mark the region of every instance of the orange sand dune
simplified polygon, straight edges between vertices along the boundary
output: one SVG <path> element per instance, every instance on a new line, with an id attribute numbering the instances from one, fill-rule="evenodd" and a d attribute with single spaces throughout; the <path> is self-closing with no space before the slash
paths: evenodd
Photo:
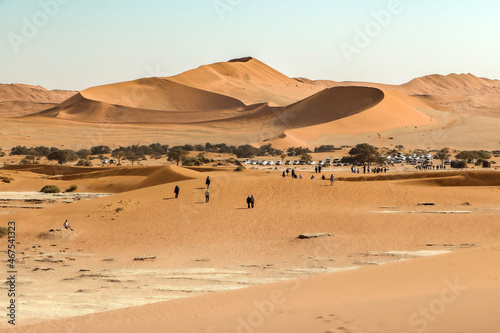
<path id="1" fill-rule="evenodd" d="M 446 76 L 435 74 L 414 79 L 400 87 L 404 88 L 406 93 L 412 95 L 484 95 L 489 95 L 498 93 L 500 86 L 500 81 L 476 77 L 472 74 L 450 74 Z"/>
<path id="2" fill-rule="evenodd" d="M 204 66 L 169 78 L 150 78 L 90 88 L 52 108 L 8 123 L 0 123 L 0 130 L 20 142 L 29 142 L 40 139 L 48 145 L 56 145 L 48 129 L 36 127 L 42 125 L 72 132 L 71 142 L 88 142 L 87 129 L 95 124 L 101 142 L 111 142 L 115 144 L 129 144 L 134 136 L 147 143 L 167 140 L 171 144 L 219 142 L 235 145 L 251 143 L 258 144 L 265 140 L 281 147 L 300 145 L 311 147 L 322 144 L 351 145 L 364 142 L 379 146 L 402 144 L 408 147 L 416 147 L 423 144 L 427 149 L 449 147 L 475 149 L 479 147 L 491 149 L 499 139 L 497 130 L 499 114 L 500 97 L 496 97 L 497 81 L 477 78 L 471 75 L 432 76 L 420 78 L 401 86 L 354 82 L 313 81 L 305 79 L 292 79 L 251 57 Z M 28 137 L 17 134 L 19 126 L 32 134 Z"/>
<path id="3" fill-rule="evenodd" d="M 249 57 L 240 59 L 207 65 L 168 78 L 169 80 L 190 86 L 236 98 L 247 104 L 265 103 L 270 102 L 282 106 L 288 105 L 312 95 L 324 89 L 326 87 L 301 83 L 294 79 L 288 77 L 256 59 Z"/>
<path id="4" fill-rule="evenodd" d="M 80 92 L 83 97 L 90 100 L 103 102 L 108 104 L 124 106 L 133 108 L 164 111 L 205 111 L 217 109 L 228 109 L 241 107 L 245 105 L 237 99 L 180 84 L 167 79 L 153 78 L 147 78 L 134 81 L 120 83 L 90 88 Z"/>
<path id="5" fill-rule="evenodd" d="M 20 171 L 46 175 L 50 181 L 58 181 L 57 184 L 75 184 L 79 186 L 80 191 L 83 189 L 88 190 L 104 192 L 116 193 L 133 190 L 174 182 L 191 179 L 195 179 L 205 177 L 199 172 L 171 165 L 150 167 L 146 166 L 141 167 L 125 166 L 121 167 L 117 166 L 113 167 L 77 167 L 53 165 L 38 165 L 34 166 L 26 165 L 5 165 L 1 170 Z M 40 186 L 38 181 L 32 185 L 37 186 L 31 190 L 39 190 Z M 13 184 L 13 187 L 18 185 Z"/>
<path id="6" fill-rule="evenodd" d="M 373 175 L 355 176 L 339 177 L 339 180 L 352 181 L 373 181 L 396 180 L 413 180 L 407 184 L 414 184 L 444 186 L 500 186 L 500 173 L 495 171 L 458 171 L 438 172 L 427 171 L 423 172 L 402 173 Z"/>
<path id="7" fill-rule="evenodd" d="M 50 91 L 40 86 L 33 86 L 21 84 L 0 84 L 0 117 L 15 117 L 37 112 L 50 108 L 62 102 L 76 93 L 75 91 L 53 90 Z"/>
<path id="8" fill-rule="evenodd" d="M 50 117 L 81 122 L 98 123 L 162 123 L 179 124 L 218 120 L 222 118 L 238 115 L 242 108 L 230 109 L 217 109 L 197 111 L 175 111 L 161 110 L 141 109 L 118 105 L 109 104 L 104 102 L 90 100 L 85 98 L 80 93 L 54 108 L 30 115 L 27 117 Z"/>
<path id="9" fill-rule="evenodd" d="M 87 93 L 78 94 L 57 107 L 30 116 L 42 116 L 89 122 L 99 122 L 103 119 L 112 122 L 137 123 L 146 122 L 152 123 L 157 122 L 176 124 L 188 123 L 197 124 L 217 121 L 226 123 L 227 129 L 234 130 L 236 126 L 241 129 L 248 131 L 265 126 L 277 134 L 282 133 L 283 129 L 288 129 L 319 124 L 343 118 L 362 111 L 375 105 L 383 99 L 383 94 L 379 89 L 362 87 L 333 87 L 317 93 L 310 97 L 286 107 L 272 107 L 267 104 L 258 104 L 241 107 L 245 105 L 220 104 L 219 108 L 228 107 L 228 109 L 211 109 L 196 111 L 163 111 L 125 107 L 86 99 L 82 94 L 87 95 Z M 187 91 L 185 97 L 192 101 L 196 100 L 198 90 L 186 87 Z M 120 90 L 119 84 L 105 88 Z M 220 95 L 202 92 L 204 94 L 213 95 L 217 99 Z M 186 97 L 194 91 L 190 98 Z M 236 108 L 229 109 L 232 105 Z M 213 105 L 219 102 L 215 100 Z"/>
<path id="10" fill-rule="evenodd" d="M 38 103 L 60 103 L 75 94 L 75 91 L 55 90 L 48 90 L 42 87 L 20 84 L 0 84 L 0 102 L 11 101 L 22 101 Z"/>
<path id="11" fill-rule="evenodd" d="M 451 74 L 446 76 L 438 75 L 431 75 L 415 79 L 401 86 L 402 90 L 407 94 L 414 95 L 420 99 L 434 103 L 438 106 L 443 107 L 466 114 L 500 118 L 500 81 L 483 78 L 479 78 L 471 74 Z"/>
<path id="12" fill-rule="evenodd" d="M 21 101 L 11 101 L 9 102 L 0 102 L 0 117 L 18 117 L 39 112 L 51 108 L 59 105 L 55 103 L 40 103 Z"/>
<path id="13" fill-rule="evenodd" d="M 324 122 L 314 126 L 299 128 L 285 132 L 286 136 L 282 139 L 285 140 L 289 137 L 301 142 L 305 145 L 316 145 L 327 144 L 334 141 L 331 137 L 335 135 L 350 135 L 354 136 L 361 133 L 367 133 L 380 132 L 388 130 L 407 126 L 426 125 L 430 125 L 438 123 L 432 117 L 419 110 L 424 106 L 424 102 L 414 99 L 396 91 L 383 91 L 384 98 L 381 102 L 365 111 L 340 118 L 330 122 Z M 280 146 L 286 145 L 286 143 L 281 143 L 279 138 L 272 141 L 275 145 Z"/>

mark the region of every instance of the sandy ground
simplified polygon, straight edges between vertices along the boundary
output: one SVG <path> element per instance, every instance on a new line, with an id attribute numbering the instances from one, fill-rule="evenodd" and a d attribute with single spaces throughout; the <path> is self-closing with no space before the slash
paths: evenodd
<path id="1" fill-rule="evenodd" d="M 3 219 L 17 221 L 18 296 L 17 331 L 34 332 L 133 332 L 141 328 L 161 332 L 166 325 L 174 332 L 274 332 L 278 331 L 357 332 L 415 332 L 426 323 L 428 332 L 492 332 L 498 323 L 494 295 L 499 294 L 498 237 L 500 230 L 500 174 L 495 171 L 454 171 L 411 173 L 398 172 L 388 175 L 353 175 L 348 171 L 335 171 L 337 181 L 333 187 L 326 181 L 308 179 L 313 172 L 304 170 L 304 180 L 282 179 L 279 171 L 250 169 L 240 173 L 223 167 L 218 171 L 202 172 L 169 166 L 152 166 L 97 168 L 60 167 L 54 176 L 54 166 L 14 167 L 0 171 L 16 180 L 7 185 L 10 191 L 19 184 L 23 191 L 35 191 L 44 183 L 56 181 L 61 188 L 75 183 L 80 188 L 92 183 L 103 192 L 111 183 L 114 195 L 47 207 L 39 210 L 27 209 L 6 214 Z M 455 282 L 468 288 L 450 302 L 454 294 L 445 292 L 446 299 L 439 304 L 440 293 Z M 212 178 L 210 203 L 204 203 L 205 176 Z M 435 306 L 432 319 L 422 319 L 419 307 Z M 297 239 L 302 233 L 331 233 L 330 237 Z M 256 197 L 256 208 L 246 209 L 245 197 L 252 194 Z M 61 227 L 66 218 L 76 231 L 46 231 Z M 181 189 L 180 199 L 173 199 L 173 188 L 177 184 Z M 476 321 L 457 320 L 471 313 L 475 315 Z M 273 309 L 261 310 L 260 301 Z M 4 321 L 1 328 L 13 331 Z M 446 312 L 437 306 L 446 305 Z"/>

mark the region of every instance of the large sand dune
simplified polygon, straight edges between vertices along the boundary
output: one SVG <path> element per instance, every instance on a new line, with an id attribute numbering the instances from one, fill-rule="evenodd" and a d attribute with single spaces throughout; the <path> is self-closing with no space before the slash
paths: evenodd
<path id="1" fill-rule="evenodd" d="M 21 116 L 27 114 L 35 113 L 54 106 L 62 102 L 76 93 L 75 91 L 53 90 L 50 91 L 40 86 L 33 86 L 21 84 L 0 84 L 0 117 L 12 117 Z"/>
<path id="2" fill-rule="evenodd" d="M 499 140 L 497 128 L 500 124 L 500 100 L 497 93 L 499 88 L 498 81 L 479 78 L 469 74 L 443 76 L 435 75 L 419 78 L 401 86 L 359 82 L 339 82 L 290 78 L 254 58 L 248 57 L 205 66 L 168 78 L 149 78 L 89 88 L 55 106 L 48 104 L 31 108 L 28 117 L 6 119 L 0 123 L 0 131 L 14 139 L 0 142 L 4 147 L 17 144 L 30 144 L 59 145 L 49 134 L 53 130 L 69 137 L 66 147 L 75 148 L 90 139 L 88 133 L 99 133 L 97 143 L 109 145 L 166 142 L 173 144 L 223 142 L 236 145 L 249 143 L 260 144 L 264 141 L 283 147 L 298 145 L 310 147 L 321 144 L 352 145 L 363 141 L 383 147 L 398 144 L 416 148 L 423 140 L 429 149 L 447 146 L 474 149 L 478 148 L 493 149 Z M 9 104 L 9 117 L 24 107 Z M 16 135 L 21 127 L 30 133 L 29 137 Z M 50 101 L 47 97 L 35 95 L 37 101 Z M 22 90 L 9 91 L 9 96 L 22 94 Z M 32 112 L 46 107 L 43 112 Z"/>

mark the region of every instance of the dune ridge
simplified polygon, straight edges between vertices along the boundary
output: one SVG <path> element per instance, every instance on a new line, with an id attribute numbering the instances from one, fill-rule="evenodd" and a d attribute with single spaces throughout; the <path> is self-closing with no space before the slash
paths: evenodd
<path id="1" fill-rule="evenodd" d="M 388 147 L 390 138 L 398 137 L 400 144 L 411 145 L 417 144 L 415 133 L 426 139 L 428 147 L 449 146 L 447 141 L 464 146 L 474 146 L 478 144 L 477 128 L 482 128 L 483 142 L 498 142 L 498 137 L 493 129 L 500 124 L 500 95 L 496 94 L 499 81 L 478 78 L 470 74 L 433 75 L 416 79 L 400 86 L 361 82 L 339 82 L 288 77 L 251 56 L 203 66 L 168 78 L 148 78 L 89 88 L 55 106 L 19 119 L 26 120 L 26 126 L 39 123 L 35 118 L 57 119 L 63 121 L 72 121 L 71 126 L 84 136 L 85 124 L 97 124 L 99 131 L 119 133 L 141 133 L 148 130 L 142 126 L 157 126 L 157 134 L 174 140 L 173 145 L 217 140 L 222 132 L 227 144 L 260 144 L 265 140 L 282 147 L 293 143 L 309 147 L 337 142 L 341 145 L 350 145 L 359 140 Z M 54 126 L 61 127 L 61 121 L 54 121 Z M 109 129 L 102 129 L 102 124 L 110 124 Z M 444 129 L 449 137 L 439 134 Z M 177 135 L 182 129 L 184 136 Z M 201 132 L 206 136 L 200 140 Z M 136 126 L 131 128 L 122 125 Z"/>
<path id="2" fill-rule="evenodd" d="M 54 90 L 48 90 L 42 87 L 22 84 L 0 84 L 0 118 L 5 117 L 16 117 L 38 112 L 57 105 L 77 93 L 76 91 Z"/>

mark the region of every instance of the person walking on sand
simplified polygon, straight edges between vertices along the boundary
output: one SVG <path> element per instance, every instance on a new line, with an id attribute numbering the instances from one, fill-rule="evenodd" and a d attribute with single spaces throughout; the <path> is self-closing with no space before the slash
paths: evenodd
<path id="1" fill-rule="evenodd" d="M 206 203 L 208 203 L 210 198 L 210 192 L 208 188 L 207 189 L 205 192 L 205 195 Z"/>
<path id="2" fill-rule="evenodd" d="M 247 204 L 247 208 L 250 208 L 251 204 L 251 196 L 248 196 L 246 200 Z"/>
<path id="3" fill-rule="evenodd" d="M 315 166 L 315 173 L 318 173 L 318 166 Z"/>
<path id="4" fill-rule="evenodd" d="M 330 186 L 333 186 L 335 181 L 335 178 L 333 174 L 331 174 L 330 179 Z"/>
<path id="5" fill-rule="evenodd" d="M 286 177 L 286 173 L 287 172 L 283 171 L 282 176 L 284 179 Z"/>
<path id="6" fill-rule="evenodd" d="M 286 168 L 286 174 L 288 177 L 289 172 L 289 168 Z"/>
<path id="7" fill-rule="evenodd" d="M 69 230 L 74 231 L 70 224 L 69 224 L 68 220 L 65 220 L 64 224 L 63 225 L 65 229 L 71 229 Z"/>
<path id="8" fill-rule="evenodd" d="M 254 196 L 252 195 L 251 194 L 250 200 L 251 208 L 254 208 L 255 200 Z"/>
<path id="9" fill-rule="evenodd" d="M 176 185 L 174 189 L 175 198 L 177 199 L 180 191 L 180 189 L 178 185 Z"/>
<path id="10" fill-rule="evenodd" d="M 205 184 L 207 188 L 208 190 L 211 182 L 211 181 L 209 176 L 207 176 Z"/>

